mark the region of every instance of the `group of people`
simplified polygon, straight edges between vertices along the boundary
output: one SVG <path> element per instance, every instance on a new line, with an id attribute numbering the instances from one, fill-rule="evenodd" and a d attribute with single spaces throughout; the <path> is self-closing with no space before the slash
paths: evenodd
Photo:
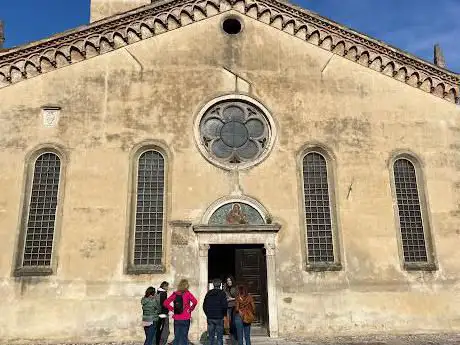
<path id="1" fill-rule="evenodd" d="M 143 298 L 141 299 L 141 303 L 143 312 L 142 321 L 146 337 L 144 345 L 153 345 L 154 340 L 156 345 L 166 345 L 169 334 L 169 309 L 163 304 L 167 299 L 167 292 L 169 288 L 169 283 L 163 280 L 156 292 L 154 287 L 148 287 Z"/>
<path id="2" fill-rule="evenodd" d="M 217 338 L 217 345 L 223 345 L 223 338 L 224 330 L 228 329 L 232 343 L 236 342 L 240 345 L 243 345 L 243 338 L 246 345 L 251 345 L 250 336 L 251 325 L 255 318 L 255 304 L 253 298 L 248 292 L 247 287 L 243 284 L 235 286 L 233 277 L 229 276 L 226 280 L 222 289 L 222 283 L 220 279 L 213 279 L 213 289 L 209 290 L 203 302 L 203 308 L 207 318 L 209 345 L 213 345 Z"/>
<path id="3" fill-rule="evenodd" d="M 250 345 L 250 335 L 251 325 L 255 317 L 255 306 L 253 298 L 248 292 L 247 287 L 243 284 L 236 286 L 233 279 L 230 275 L 223 283 L 219 278 L 212 281 L 213 288 L 208 291 L 203 302 L 203 309 L 207 318 L 207 331 L 210 345 L 214 345 L 217 339 L 217 345 L 223 345 L 223 336 L 226 329 L 229 333 L 232 344 L 243 345 L 243 338 L 246 345 Z M 148 287 L 141 301 L 143 314 L 142 319 L 145 335 L 145 345 L 161 345 L 166 345 L 169 334 L 169 315 L 171 311 L 174 322 L 174 340 L 173 345 L 188 345 L 188 336 L 190 325 L 191 315 L 198 303 L 196 298 L 189 290 L 188 280 L 182 279 L 179 283 L 177 289 L 168 297 L 169 282 L 164 281 L 156 291 L 154 287 Z"/>

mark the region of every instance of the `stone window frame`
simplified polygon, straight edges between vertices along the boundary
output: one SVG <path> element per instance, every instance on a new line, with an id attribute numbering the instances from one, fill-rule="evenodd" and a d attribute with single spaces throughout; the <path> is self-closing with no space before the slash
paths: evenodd
<path id="1" fill-rule="evenodd" d="M 434 244 L 433 240 L 431 220 L 426 186 L 426 180 L 424 176 L 423 169 L 424 164 L 421 158 L 416 154 L 408 150 L 400 150 L 391 154 L 389 161 L 390 184 L 393 203 L 393 207 L 395 226 L 397 232 L 396 236 L 398 245 L 398 251 L 400 260 L 401 268 L 406 271 L 434 271 L 438 269 Z M 394 174 L 394 163 L 400 159 L 406 159 L 414 166 L 421 214 L 427 254 L 427 262 L 406 262 L 404 256 L 398 204 Z"/>
<path id="2" fill-rule="evenodd" d="M 228 171 L 240 170 L 244 170 L 255 167 L 269 157 L 277 139 L 277 127 L 271 112 L 267 107 L 258 100 L 251 96 L 240 93 L 232 93 L 218 96 L 204 102 L 199 107 L 199 111 L 197 111 L 194 120 L 194 124 L 193 128 L 195 140 L 195 144 L 202 156 L 210 163 L 218 167 Z M 202 119 L 210 108 L 214 106 L 215 104 L 226 101 L 233 101 L 238 101 L 247 102 L 252 104 L 260 109 L 268 123 L 270 136 L 266 147 L 263 153 L 259 157 L 252 161 L 243 163 L 233 164 L 221 161 L 217 159 L 210 153 L 205 148 L 201 138 L 200 125 Z"/>
<path id="3" fill-rule="evenodd" d="M 130 163 L 128 195 L 128 205 L 127 209 L 128 213 L 127 219 L 128 219 L 127 229 L 128 237 L 126 254 L 127 258 L 125 266 L 125 270 L 126 274 L 134 275 L 145 274 L 160 274 L 166 272 L 166 234 L 168 221 L 167 214 L 168 196 L 170 191 L 169 184 L 169 167 L 171 163 L 170 159 L 171 155 L 164 143 L 149 140 L 136 145 L 132 150 L 129 158 Z M 135 225 L 136 219 L 137 193 L 138 165 L 140 156 L 145 152 L 153 150 L 161 154 L 164 160 L 164 180 L 163 203 L 162 249 L 161 265 L 134 265 L 134 258 Z"/>
<path id="4" fill-rule="evenodd" d="M 300 205 L 301 227 L 302 258 L 304 270 L 312 272 L 329 271 L 341 271 L 343 268 L 343 262 L 341 246 L 341 238 L 339 233 L 340 223 L 337 205 L 339 205 L 336 190 L 336 159 L 332 151 L 325 146 L 319 143 L 311 143 L 303 146 L 298 157 L 298 168 L 300 184 Z M 329 194 L 329 198 L 331 225 L 333 243 L 334 263 L 308 262 L 307 227 L 305 208 L 305 199 L 304 184 L 303 163 L 304 157 L 310 153 L 317 153 L 324 157 L 326 163 Z"/>
<path id="5" fill-rule="evenodd" d="M 57 270 L 58 244 L 60 239 L 62 224 L 62 218 L 64 202 L 64 195 L 66 180 L 66 170 L 69 163 L 68 156 L 65 150 L 61 145 L 53 143 L 49 143 L 39 145 L 26 154 L 24 164 L 24 175 L 23 190 L 21 196 L 21 210 L 19 224 L 19 233 L 17 249 L 13 274 L 15 276 L 47 276 L 56 274 Z M 51 259 L 51 264 L 48 266 L 22 266 L 25 245 L 25 241 L 27 234 L 27 229 L 30 207 L 30 201 L 32 194 L 33 181 L 35 169 L 35 165 L 38 158 L 45 153 L 52 153 L 58 156 L 60 160 L 60 172 L 56 211 Z"/>

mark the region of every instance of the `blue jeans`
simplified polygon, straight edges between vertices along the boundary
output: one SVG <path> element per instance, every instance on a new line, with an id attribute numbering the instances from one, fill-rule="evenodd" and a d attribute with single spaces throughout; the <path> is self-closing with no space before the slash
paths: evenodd
<path id="1" fill-rule="evenodd" d="M 217 345 L 223 345 L 224 320 L 222 319 L 208 319 L 207 322 L 208 327 L 207 328 L 209 341 L 209 345 L 214 345 L 215 341 L 215 337 L 217 333 Z"/>
<path id="2" fill-rule="evenodd" d="M 174 345 L 188 345 L 188 336 L 190 325 L 190 320 L 174 320 Z"/>
<path id="3" fill-rule="evenodd" d="M 234 316 L 236 329 L 237 331 L 237 335 L 238 345 L 243 345 L 243 337 L 244 335 L 245 344 L 247 345 L 251 345 L 250 336 L 251 324 L 249 324 L 243 323 L 241 316 L 237 313 L 236 312 Z"/>
<path id="4" fill-rule="evenodd" d="M 155 339 L 156 329 L 156 325 L 155 321 L 152 325 L 145 327 L 144 328 L 145 335 L 146 339 L 145 340 L 144 345 L 153 345 Z"/>

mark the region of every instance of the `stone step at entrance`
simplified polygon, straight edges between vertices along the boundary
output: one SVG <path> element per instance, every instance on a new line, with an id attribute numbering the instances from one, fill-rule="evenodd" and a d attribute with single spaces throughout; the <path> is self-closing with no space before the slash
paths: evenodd
<path id="1" fill-rule="evenodd" d="M 251 329 L 251 337 L 268 337 L 268 333 L 266 328 L 264 327 L 252 326 Z"/>

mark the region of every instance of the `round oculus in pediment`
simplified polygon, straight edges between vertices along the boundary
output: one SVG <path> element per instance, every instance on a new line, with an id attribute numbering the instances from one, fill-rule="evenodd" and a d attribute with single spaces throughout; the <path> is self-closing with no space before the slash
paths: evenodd
<path id="1" fill-rule="evenodd" d="M 224 20 L 222 24 L 222 29 L 223 27 L 224 32 L 230 35 L 235 35 L 239 34 L 242 30 L 242 25 L 241 21 L 237 18 L 233 17 L 229 17 Z"/>

